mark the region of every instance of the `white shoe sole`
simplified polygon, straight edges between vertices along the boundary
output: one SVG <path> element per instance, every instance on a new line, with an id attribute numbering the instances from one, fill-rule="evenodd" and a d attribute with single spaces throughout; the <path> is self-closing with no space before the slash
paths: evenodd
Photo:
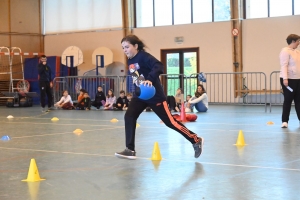
<path id="1" fill-rule="evenodd" d="M 119 158 L 126 159 L 135 160 L 136 158 L 136 156 L 126 156 L 116 153 L 115 152 L 115 156 Z"/>

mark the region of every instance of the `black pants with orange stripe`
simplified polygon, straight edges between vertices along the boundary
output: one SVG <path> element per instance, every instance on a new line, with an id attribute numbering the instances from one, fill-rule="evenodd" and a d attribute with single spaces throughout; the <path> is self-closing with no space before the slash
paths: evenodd
<path id="1" fill-rule="evenodd" d="M 137 120 L 139 116 L 144 110 L 146 107 L 150 107 L 165 124 L 165 125 L 174 130 L 178 132 L 182 135 L 189 141 L 193 144 L 198 142 L 199 140 L 197 135 L 193 132 L 188 129 L 181 123 L 175 119 L 174 118 L 171 114 L 168 108 L 167 102 L 166 101 L 156 104 L 148 104 L 142 101 L 137 98 L 133 98 L 131 101 L 127 110 L 124 117 L 125 123 L 126 143 L 126 147 L 134 152 L 135 148 L 135 136 L 136 126 Z"/>

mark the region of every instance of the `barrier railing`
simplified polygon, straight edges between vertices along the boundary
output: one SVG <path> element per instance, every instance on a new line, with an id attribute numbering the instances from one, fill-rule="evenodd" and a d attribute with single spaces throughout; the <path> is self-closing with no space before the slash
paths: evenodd
<path id="1" fill-rule="evenodd" d="M 266 75 L 262 72 L 243 72 L 241 73 L 205 73 L 207 81 L 208 82 L 202 83 L 207 91 L 208 99 L 210 104 L 224 104 L 247 105 L 264 105 L 266 111 L 267 102 Z M 80 89 L 83 88 L 89 93 L 91 99 L 95 99 L 95 94 L 99 85 L 103 86 L 103 91 L 106 95 L 109 89 L 113 89 L 115 95 L 118 96 L 120 90 L 124 90 L 126 93 L 133 92 L 133 85 L 131 76 L 70 76 L 68 77 L 56 77 L 53 82 L 54 92 L 54 101 L 58 101 L 61 97 L 63 89 L 68 91 L 74 101 L 76 100 Z M 174 95 L 176 91 L 180 86 L 183 89 L 185 97 L 188 94 L 193 95 L 196 90 L 199 83 L 198 74 L 193 74 L 188 77 L 182 74 L 162 74 L 160 78 L 165 91 L 166 95 Z"/>
<path id="2" fill-rule="evenodd" d="M 61 98 L 63 90 L 68 90 L 69 95 L 71 96 L 72 100 L 77 100 L 78 95 L 80 91 L 82 88 L 86 90 L 89 94 L 91 99 L 94 99 L 97 91 L 98 86 L 102 86 L 103 87 L 103 91 L 106 95 L 109 89 L 111 89 L 115 92 L 113 93 L 118 96 L 120 88 L 119 83 L 119 76 L 69 76 L 65 77 L 58 77 L 54 78 L 53 83 L 53 92 L 54 100 L 55 102 L 59 100 Z"/>
<path id="3" fill-rule="evenodd" d="M 202 83 L 207 92 L 208 98 L 210 104 L 228 104 L 251 105 L 264 105 L 266 112 L 267 102 L 267 96 L 266 75 L 262 72 L 244 72 L 238 73 L 205 73 L 207 82 Z M 192 74 L 191 76 L 190 83 L 191 91 L 196 91 L 198 80 L 198 74 Z"/>
<path id="4" fill-rule="evenodd" d="M 282 88 L 280 82 L 280 71 L 273 71 L 270 75 L 270 90 L 269 88 L 270 98 L 269 100 L 270 104 L 270 113 L 272 110 L 272 105 L 282 105 L 284 100 Z"/>

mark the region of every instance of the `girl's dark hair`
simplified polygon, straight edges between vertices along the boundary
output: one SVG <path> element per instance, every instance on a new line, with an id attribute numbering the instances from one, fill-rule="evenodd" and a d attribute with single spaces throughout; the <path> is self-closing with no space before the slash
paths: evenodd
<path id="1" fill-rule="evenodd" d="M 108 93 L 107 96 L 109 97 L 114 97 L 114 94 L 112 89 L 109 89 L 108 92 L 111 91 L 112 93 L 112 95 L 110 96 Z"/>
<path id="2" fill-rule="evenodd" d="M 201 84 L 200 83 L 197 87 L 195 94 L 196 97 L 198 98 L 199 97 L 204 93 L 206 93 L 206 91 L 203 85 Z M 200 94 L 198 91 L 198 87 L 201 87 L 202 88 L 202 92 Z"/>
<path id="3" fill-rule="evenodd" d="M 62 94 L 64 94 L 64 92 L 68 92 L 68 90 L 63 90 Z"/>
<path id="4" fill-rule="evenodd" d="M 146 51 L 143 49 L 147 47 L 146 46 L 136 35 L 127 35 L 129 36 L 125 36 L 121 41 L 122 44 L 124 41 L 128 42 L 133 45 L 138 44 L 138 50 L 141 51 Z"/>

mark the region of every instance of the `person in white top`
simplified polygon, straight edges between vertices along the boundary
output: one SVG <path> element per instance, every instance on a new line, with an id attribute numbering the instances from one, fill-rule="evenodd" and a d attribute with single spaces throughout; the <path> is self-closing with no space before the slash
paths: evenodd
<path id="1" fill-rule="evenodd" d="M 191 110 L 186 109 L 186 112 L 191 112 L 193 109 L 194 106 L 198 112 L 206 112 L 208 109 L 208 99 L 204 86 L 201 84 L 199 84 L 195 93 L 195 97 L 194 95 L 188 102 L 187 107 L 188 108 Z"/>
<path id="2" fill-rule="evenodd" d="M 114 90 L 110 89 L 109 88 L 108 93 L 106 97 L 106 104 L 104 106 L 104 110 L 113 110 L 113 108 L 116 103 L 116 98 L 113 93 L 113 91 Z"/>
<path id="3" fill-rule="evenodd" d="M 295 34 L 290 34 L 286 39 L 288 46 L 282 49 L 279 56 L 281 69 L 280 72 L 280 81 L 283 91 L 284 98 L 282 114 L 282 128 L 287 128 L 288 124 L 291 107 L 292 102 L 294 99 L 296 113 L 299 121 L 300 121 L 300 52 L 297 48 L 300 42 L 300 36 Z"/>
<path id="4" fill-rule="evenodd" d="M 66 109 L 70 110 L 73 109 L 73 103 L 70 95 L 68 95 L 68 91 L 66 90 L 63 91 L 63 95 L 60 100 L 61 101 L 59 101 L 53 105 L 58 108 Z"/>

